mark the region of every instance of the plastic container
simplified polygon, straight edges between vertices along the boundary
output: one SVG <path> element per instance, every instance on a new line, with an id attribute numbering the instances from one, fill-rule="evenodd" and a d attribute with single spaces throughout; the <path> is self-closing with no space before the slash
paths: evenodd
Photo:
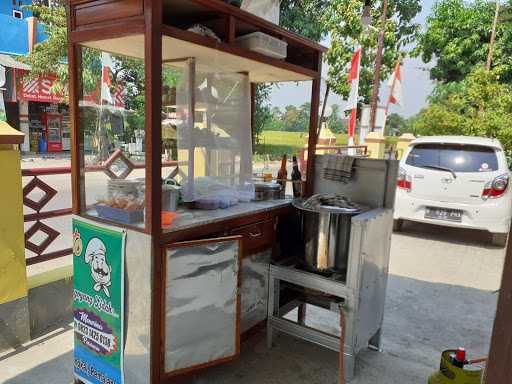
<path id="1" fill-rule="evenodd" d="M 232 196 L 226 196 L 222 197 L 219 197 L 219 208 L 222 209 L 226 209 L 230 207 L 238 204 L 239 200 L 236 198 Z"/>
<path id="2" fill-rule="evenodd" d="M 120 179 L 112 179 L 107 181 L 107 186 L 108 190 L 107 194 L 108 198 L 116 197 L 121 196 L 131 196 L 138 199 L 140 189 L 143 184 L 140 180 Z"/>
<path id="3" fill-rule="evenodd" d="M 179 202 L 181 187 L 178 186 L 174 180 L 164 180 L 162 187 L 162 211 L 168 211 L 173 212 L 177 210 Z"/>
<path id="4" fill-rule="evenodd" d="M 279 25 L 280 17 L 280 6 L 281 0 L 242 0 L 240 8 L 277 25 Z"/>
<path id="5" fill-rule="evenodd" d="M 170 226 L 175 218 L 177 217 L 177 213 L 176 212 L 162 211 L 161 214 L 161 220 L 162 226 Z"/>
<path id="6" fill-rule="evenodd" d="M 264 183 L 255 183 L 255 196 L 254 200 L 257 201 L 276 200 L 281 198 L 281 185 L 276 183 L 266 182 L 268 183 L 262 182 Z"/>
<path id="7" fill-rule="evenodd" d="M 129 224 L 139 223 L 144 221 L 144 210 L 136 211 L 129 211 L 122 209 L 118 208 L 114 208 L 106 205 L 101 204 L 97 204 L 95 207 L 99 217 L 120 223 Z"/>
<path id="8" fill-rule="evenodd" d="M 197 200 L 196 200 L 194 205 L 195 209 L 208 210 L 215 210 L 220 208 L 220 199 L 216 198 L 201 198 Z"/>
<path id="9" fill-rule="evenodd" d="M 249 50 L 254 51 L 267 56 L 279 59 L 285 59 L 287 56 L 287 42 L 278 39 L 268 35 L 261 32 L 255 32 L 250 34 L 242 36 L 236 39 L 236 44 L 241 47 Z"/>

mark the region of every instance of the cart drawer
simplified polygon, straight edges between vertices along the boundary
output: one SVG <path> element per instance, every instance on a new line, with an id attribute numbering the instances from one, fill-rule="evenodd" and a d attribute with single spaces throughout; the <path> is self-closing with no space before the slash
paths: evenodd
<path id="1" fill-rule="evenodd" d="M 242 256 L 245 257 L 273 247 L 275 236 L 275 219 L 271 219 L 269 220 L 249 225 L 233 229 L 230 233 L 232 235 L 243 235 L 242 248 Z"/>

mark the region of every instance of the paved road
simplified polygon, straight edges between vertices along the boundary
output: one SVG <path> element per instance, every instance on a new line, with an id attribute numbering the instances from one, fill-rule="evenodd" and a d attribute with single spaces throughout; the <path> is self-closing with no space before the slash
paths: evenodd
<path id="1" fill-rule="evenodd" d="M 505 250 L 488 245 L 489 237 L 481 232 L 464 231 L 419 224 L 406 223 L 403 232 L 393 235 L 389 280 L 383 336 L 384 353 L 365 351 L 359 355 L 354 384 L 425 384 L 428 376 L 438 365 L 440 351 L 464 345 L 472 356 L 486 355 L 488 350 L 497 297 L 494 291 L 499 288 Z M 271 383 L 333 384 L 337 382 L 337 354 L 286 336 L 280 336 L 272 350 L 267 350 L 264 341 L 254 338 L 243 344 L 241 359 L 231 364 L 211 369 L 193 379 L 194 383 L 252 384 Z M 70 383 L 72 360 L 72 330 L 66 324 L 63 329 L 30 343 L 24 348 L 0 356 L 0 382 L 7 384 L 45 383 Z"/>

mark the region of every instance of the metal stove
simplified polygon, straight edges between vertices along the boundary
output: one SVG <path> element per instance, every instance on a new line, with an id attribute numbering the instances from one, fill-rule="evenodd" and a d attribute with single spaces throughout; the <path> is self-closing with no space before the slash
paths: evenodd
<path id="1" fill-rule="evenodd" d="M 361 159 L 356 159 L 353 179 L 347 184 L 324 180 L 318 171 L 315 181 L 315 193 L 339 193 L 369 208 L 365 211 L 350 218 L 350 230 L 343 242 L 348 242 L 346 254 L 342 263 L 332 260 L 332 255 L 335 250 L 331 246 L 331 260 L 326 266 L 337 264 L 334 268 L 313 270 L 304 268 L 304 262 L 301 257 L 270 265 L 269 280 L 269 295 L 267 329 L 267 344 L 271 349 L 276 332 L 282 332 L 336 351 L 340 351 L 339 328 L 339 305 L 343 307 L 346 321 L 344 353 L 346 380 L 350 381 L 354 375 L 356 356 L 362 349 L 369 348 L 381 351 L 381 330 L 383 321 L 392 228 L 395 186 L 398 165 L 396 161 Z M 331 312 L 318 321 L 308 319 L 308 312 Z M 325 160 L 323 156 L 316 156 L 316 169 L 322 169 Z"/>

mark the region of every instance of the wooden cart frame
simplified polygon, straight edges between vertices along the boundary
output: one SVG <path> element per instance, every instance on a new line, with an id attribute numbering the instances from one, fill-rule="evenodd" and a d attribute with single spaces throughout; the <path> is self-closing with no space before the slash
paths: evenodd
<path id="1" fill-rule="evenodd" d="M 164 354 L 162 338 L 164 334 L 164 277 L 165 249 L 170 245 L 213 232 L 211 226 L 196 227 L 182 232 L 164 233 L 161 228 L 161 156 L 162 140 L 161 119 L 162 97 L 162 63 L 173 61 L 163 57 L 163 40 L 168 37 L 185 44 L 191 44 L 214 54 L 226 55 L 248 67 L 245 73 L 264 67 L 276 72 L 275 81 L 303 80 L 312 82 L 309 130 L 309 158 L 313 157 L 317 140 L 319 117 L 322 57 L 327 48 L 219 0 L 69 0 L 67 4 L 68 30 L 69 93 L 72 133 L 72 191 L 73 213 L 99 221 L 103 220 L 87 216 L 85 200 L 83 142 L 79 119 L 79 101 L 81 93 L 81 61 L 83 45 L 115 39 L 130 39 L 136 36 L 143 38 L 143 58 L 145 66 L 145 92 L 146 214 L 144 228 L 125 225 L 129 229 L 149 234 L 152 239 L 153 277 L 151 340 L 151 383 L 169 382 L 171 378 L 163 369 Z M 234 42 L 237 36 L 259 31 L 288 42 L 288 57 L 283 61 L 238 47 Z M 173 24 L 174 13 L 179 13 L 180 20 L 190 24 L 214 19 L 222 42 L 181 29 Z M 226 224 L 242 226 L 257 220 L 267 220 L 290 209 L 282 207 L 271 214 L 265 212 L 252 215 L 249 222 L 246 217 L 233 219 Z M 254 119 L 256 82 L 251 81 L 252 110 L 252 126 Z M 309 161 L 306 174 L 314 175 L 314 161 Z M 307 194 L 312 191 L 312 177 L 306 183 Z"/>
<path id="2" fill-rule="evenodd" d="M 162 371 L 163 355 L 161 337 L 163 333 L 162 309 L 163 305 L 163 250 L 166 245 L 195 234 L 208 233 L 210 229 L 205 227 L 191 229 L 185 234 L 163 234 L 161 228 L 161 173 L 162 162 L 160 154 L 161 142 L 161 114 L 162 96 L 161 79 L 163 58 L 162 53 L 162 38 L 166 36 L 247 60 L 256 65 L 266 65 L 285 72 L 297 74 L 300 78 L 312 80 L 311 111 L 309 134 L 309 158 L 313 158 L 317 141 L 317 135 L 322 63 L 324 47 L 264 20 L 218 0 L 69 0 L 67 5 L 68 15 L 68 26 L 69 94 L 72 130 L 72 166 L 73 214 L 83 215 L 85 211 L 84 192 L 84 161 L 80 149 L 84 146 L 79 123 L 79 109 L 81 44 L 93 41 L 142 35 L 144 42 L 145 77 L 146 187 L 146 219 L 145 228 L 129 228 L 151 234 L 153 241 L 153 257 L 154 267 L 152 305 L 154 314 L 152 324 L 152 342 L 151 383 L 165 382 L 165 375 Z M 490 356 L 486 384 L 503 384 L 512 378 L 512 366 L 510 362 L 512 347 L 512 286 L 512 244 L 509 243 Z M 286 41 L 290 48 L 288 58 L 282 61 L 240 48 L 232 44 L 240 31 L 251 32 L 260 31 Z M 223 24 L 222 42 L 188 32 L 166 22 L 170 15 L 183 7 L 199 10 L 189 22 L 198 22 L 213 17 Z M 314 175 L 314 161 L 309 161 L 306 174 Z M 313 187 L 311 176 L 307 181 L 307 194 L 311 193 Z M 237 224 L 244 225 L 244 219 L 236 219 Z M 254 85 L 252 86 L 254 116 Z M 267 214 L 260 214 L 263 220 Z"/>

